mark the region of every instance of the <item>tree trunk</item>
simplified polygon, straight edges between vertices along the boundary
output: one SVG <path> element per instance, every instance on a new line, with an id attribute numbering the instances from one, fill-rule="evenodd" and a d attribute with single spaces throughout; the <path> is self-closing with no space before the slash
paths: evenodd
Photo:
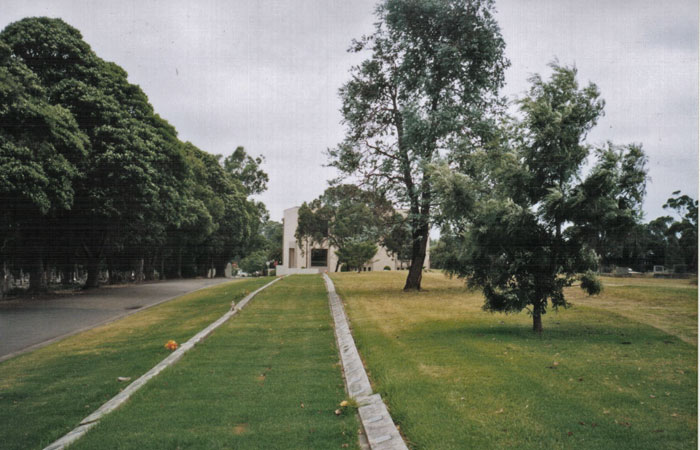
<path id="1" fill-rule="evenodd" d="M 533 332 L 540 334 L 542 333 L 542 320 L 541 313 L 537 312 L 533 313 Z"/>
<path id="2" fill-rule="evenodd" d="M 220 261 L 222 260 L 218 260 L 214 262 L 214 266 L 215 272 L 214 277 L 218 278 L 223 277 L 225 277 L 225 269 L 228 262 L 226 260 Z"/>
<path id="3" fill-rule="evenodd" d="M 7 267 L 7 262 L 3 261 L 2 275 L 2 279 L 0 281 L 0 299 L 4 299 L 6 293 L 10 287 L 10 273 Z"/>
<path id="4" fill-rule="evenodd" d="M 421 289 L 421 286 L 423 267 L 426 255 L 427 245 L 429 233 L 429 228 L 428 226 L 421 227 L 419 239 L 414 239 L 413 255 L 410 266 L 404 289 L 404 291 L 416 290 L 417 291 Z"/>
<path id="5" fill-rule="evenodd" d="M 155 279 L 155 256 L 151 255 L 144 258 L 144 277 L 146 281 L 151 281 Z"/>
<path id="6" fill-rule="evenodd" d="M 338 260 L 335 267 L 335 272 L 338 272 L 340 265 L 340 260 Z"/>
<path id="7" fill-rule="evenodd" d="M 177 260 L 176 277 L 179 279 L 183 278 L 182 277 L 182 247 L 180 246 L 179 245 L 178 250 Z"/>
<path id="8" fill-rule="evenodd" d="M 87 266 L 87 279 L 84 288 L 95 288 L 99 287 L 99 268 L 100 258 L 92 257 L 88 259 Z"/>
<path id="9" fill-rule="evenodd" d="M 145 278 L 144 271 L 144 258 L 141 258 L 136 261 L 135 270 L 134 269 L 135 274 L 134 277 L 136 282 L 143 282 Z"/>
<path id="10" fill-rule="evenodd" d="M 40 249 L 36 249 L 36 252 L 32 266 L 30 268 L 30 277 L 29 288 L 30 292 L 46 292 L 48 289 L 46 274 L 44 267 L 43 257 L 41 254 Z"/>
<path id="11" fill-rule="evenodd" d="M 120 270 L 119 273 L 114 267 L 113 261 L 113 257 L 107 257 L 106 262 L 108 279 L 107 283 L 110 285 L 114 285 L 122 281 L 123 276 Z M 90 272 L 88 269 L 88 278 Z M 98 272 L 98 280 L 99 278 L 99 270 Z"/>
<path id="12" fill-rule="evenodd" d="M 72 284 L 73 272 L 73 268 L 71 264 L 66 262 L 62 265 L 61 270 L 61 284 L 66 287 Z"/>

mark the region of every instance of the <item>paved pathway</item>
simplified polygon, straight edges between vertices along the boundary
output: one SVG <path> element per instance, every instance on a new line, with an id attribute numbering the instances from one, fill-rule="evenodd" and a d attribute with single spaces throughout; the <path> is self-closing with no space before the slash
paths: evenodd
<path id="1" fill-rule="evenodd" d="M 121 286 L 105 286 L 73 295 L 37 300 L 9 301 L 0 303 L 0 361 L 19 353 L 40 346 L 58 338 L 81 331 L 135 312 L 145 307 L 169 300 L 189 292 L 231 280 L 226 278 L 196 279 L 176 280 Z"/>

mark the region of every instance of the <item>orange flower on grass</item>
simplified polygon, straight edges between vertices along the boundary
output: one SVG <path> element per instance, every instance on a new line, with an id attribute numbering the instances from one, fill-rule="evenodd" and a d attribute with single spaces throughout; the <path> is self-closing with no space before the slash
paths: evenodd
<path id="1" fill-rule="evenodd" d="M 166 348 L 171 351 L 177 350 L 178 346 L 177 342 L 173 340 L 169 340 L 165 345 L 165 349 Z"/>

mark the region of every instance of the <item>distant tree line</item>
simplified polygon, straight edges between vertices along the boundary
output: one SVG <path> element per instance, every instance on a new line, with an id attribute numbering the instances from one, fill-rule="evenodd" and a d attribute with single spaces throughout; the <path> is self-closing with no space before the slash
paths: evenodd
<path id="1" fill-rule="evenodd" d="M 241 146 L 226 158 L 208 154 L 191 143 L 179 141 L 175 128 L 155 113 L 142 89 L 127 81 L 127 73 L 117 64 L 100 59 L 83 39 L 79 31 L 59 19 L 29 18 L 8 25 L 0 34 L 0 212 L 0 262 L 3 276 L 0 291 L 8 289 L 10 279 L 28 273 L 31 291 L 46 290 L 49 273 L 66 285 L 76 282 L 78 272 L 86 274 L 85 287 L 97 287 L 101 273 L 108 274 L 111 283 L 133 276 L 137 279 L 204 276 L 212 272 L 221 277 L 228 262 L 256 250 L 260 228 L 268 216 L 264 205 L 248 198 L 265 190 L 268 177 L 260 168 L 261 158 L 251 158 Z"/>
<path id="2" fill-rule="evenodd" d="M 633 223 L 625 234 L 619 234 L 608 240 L 605 247 L 601 249 L 599 267 L 601 271 L 611 270 L 615 267 L 628 267 L 640 272 L 650 272 L 657 266 L 663 266 L 666 271 L 682 273 L 697 273 L 697 235 L 698 201 L 676 190 L 665 204 L 663 208 L 674 210 L 677 218 L 668 215 L 659 217 L 646 223 Z M 431 268 L 440 269 L 448 268 L 452 241 L 456 237 L 445 230 L 446 234 L 431 242 Z"/>
<path id="3" fill-rule="evenodd" d="M 698 201 L 676 190 L 662 207 L 675 211 L 675 217 L 668 215 L 659 217 L 646 223 L 635 224 L 628 234 L 613 242 L 606 250 L 603 255 L 603 266 L 611 266 L 628 267 L 641 272 L 652 271 L 655 266 L 664 266 L 664 270 L 679 273 L 696 273 L 698 268 L 697 264 L 698 248 L 697 250 Z"/>
<path id="4" fill-rule="evenodd" d="M 251 244 L 251 248 L 257 249 L 241 259 L 238 264 L 240 269 L 248 274 L 259 275 L 271 275 L 270 269 L 274 269 L 276 265 L 282 263 L 283 224 L 279 222 L 268 220 L 262 227 L 259 233 Z"/>

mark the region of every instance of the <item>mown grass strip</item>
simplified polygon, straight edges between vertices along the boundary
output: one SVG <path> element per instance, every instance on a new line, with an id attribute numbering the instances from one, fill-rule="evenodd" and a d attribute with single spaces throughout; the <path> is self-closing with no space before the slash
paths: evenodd
<path id="1" fill-rule="evenodd" d="M 97 425 L 102 418 L 122 405 L 136 392 L 144 386 L 149 381 L 165 369 L 178 362 L 186 353 L 216 330 L 220 326 L 236 314 L 262 290 L 279 281 L 278 277 L 247 295 L 235 306 L 232 302 L 231 309 L 181 345 L 169 355 L 115 396 L 102 405 L 94 412 L 80 422 L 79 426 L 48 446 L 43 450 L 61 450 L 81 438 L 88 430 Z M 169 341 L 170 345 L 174 341 Z"/>
<path id="2" fill-rule="evenodd" d="M 192 449 L 234 448 L 239 449 L 307 449 L 356 448 L 358 425 L 354 414 L 335 415 L 334 411 L 345 396 L 325 290 L 321 277 L 296 275 L 284 279 L 259 294 L 253 302 L 234 318 L 222 326 L 177 364 L 167 369 L 131 398 L 129 402 L 105 418 L 72 448 L 157 449 L 187 448 Z"/>
<path id="3" fill-rule="evenodd" d="M 81 419 L 123 389 L 126 385 L 118 381 L 117 377 L 136 379 L 169 354 L 163 346 L 168 339 L 184 342 L 229 309 L 232 300 L 238 300 L 271 279 L 267 278 L 233 282 L 194 292 L 109 324 L 95 328 L 34 351 L 0 363 L 0 441 L 3 449 L 20 449 L 43 448 L 75 427 Z"/>
<path id="4" fill-rule="evenodd" d="M 530 316 L 491 314 L 480 310 L 483 300 L 479 293 L 466 290 L 460 281 L 446 279 L 440 274 L 425 274 L 423 293 L 405 293 L 401 291 L 406 273 L 332 274 L 340 296 L 345 300 L 357 345 L 366 362 L 376 392 L 380 392 L 412 448 L 452 449 L 473 448 L 565 449 L 691 449 L 697 447 L 697 347 L 638 320 L 629 319 L 601 307 L 575 305 L 572 309 L 545 315 L 543 337 L 532 334 Z M 665 298 L 653 302 L 690 302 L 694 300 L 665 291 Z M 612 289 L 602 295 L 616 295 Z M 638 300 L 646 305 L 643 294 Z M 682 322 L 693 320 L 682 316 Z"/>

